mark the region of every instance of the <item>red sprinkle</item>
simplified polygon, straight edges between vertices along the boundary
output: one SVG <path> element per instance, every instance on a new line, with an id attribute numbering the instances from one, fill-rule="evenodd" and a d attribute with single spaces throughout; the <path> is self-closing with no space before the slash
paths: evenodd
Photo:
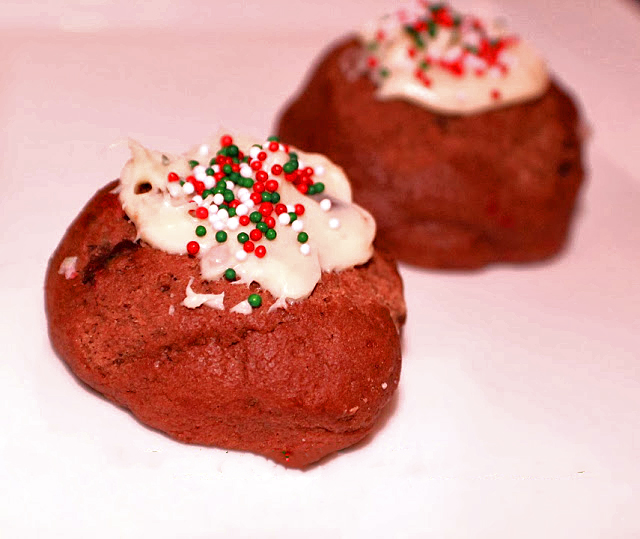
<path id="1" fill-rule="evenodd" d="M 252 170 L 257 171 L 261 169 L 262 167 L 262 162 L 258 160 L 253 160 L 250 166 Z"/>
<path id="2" fill-rule="evenodd" d="M 296 204 L 294 207 L 295 213 L 299 216 L 303 215 L 305 211 L 305 207 L 301 204 Z"/>
<path id="3" fill-rule="evenodd" d="M 265 185 L 266 190 L 270 192 L 273 192 L 277 190 L 279 186 L 278 182 L 275 180 L 268 180 Z"/>
<path id="4" fill-rule="evenodd" d="M 266 152 L 262 151 L 257 154 L 257 158 L 261 161 L 262 161 L 266 160 L 267 156 Z"/>
<path id="5" fill-rule="evenodd" d="M 246 226 L 250 223 L 250 219 L 248 215 L 243 215 L 239 217 L 239 221 L 240 225 L 245 226 Z"/>
<path id="6" fill-rule="evenodd" d="M 262 200 L 261 194 L 257 192 L 253 192 L 250 196 L 251 200 L 255 203 L 253 204 L 260 204 Z"/>
<path id="7" fill-rule="evenodd" d="M 170 172 L 168 175 L 168 181 L 171 182 L 179 181 L 179 177 L 177 173 L 173 172 Z"/>
<path id="8" fill-rule="evenodd" d="M 205 207 L 198 207 L 196 210 L 196 217 L 200 219 L 205 219 L 208 217 L 209 213 L 207 208 Z"/>
<path id="9" fill-rule="evenodd" d="M 271 142 L 270 142 L 268 147 L 270 151 L 274 152 L 278 151 L 279 147 L 279 143 L 274 141 L 273 141 Z"/>
<path id="10" fill-rule="evenodd" d="M 277 164 L 274 164 L 271 169 L 272 174 L 277 176 L 281 174 L 283 170 L 281 165 Z"/>
<path id="11" fill-rule="evenodd" d="M 265 188 L 265 184 L 261 181 L 257 181 L 253 186 L 253 191 L 257 193 L 261 193 L 264 192 Z"/>
<path id="12" fill-rule="evenodd" d="M 191 255 L 195 255 L 199 252 L 200 248 L 200 246 L 198 242 L 194 241 L 190 241 L 187 245 L 187 252 Z"/>
<path id="13" fill-rule="evenodd" d="M 249 235 L 251 240 L 258 242 L 262 237 L 262 233 L 258 228 L 251 230 L 251 231 Z"/>
<path id="14" fill-rule="evenodd" d="M 497 100 L 501 99 L 501 93 L 499 90 L 495 89 L 494 88 L 491 92 L 491 97 L 493 100 Z"/>
<path id="15" fill-rule="evenodd" d="M 277 203 L 275 207 L 275 212 L 278 216 L 279 215 L 286 212 L 287 210 L 286 206 L 284 204 L 280 203 Z"/>
<path id="16" fill-rule="evenodd" d="M 244 243 L 243 246 L 244 251 L 248 253 L 253 252 L 255 248 L 255 246 L 253 242 L 249 240 Z"/>
<path id="17" fill-rule="evenodd" d="M 264 202 L 260 205 L 259 209 L 259 212 L 265 217 L 269 215 L 273 212 L 273 204 L 270 202 Z"/>
<path id="18" fill-rule="evenodd" d="M 234 142 L 233 141 L 232 137 L 228 135 L 225 135 L 221 137 L 220 142 L 223 147 L 225 147 L 230 145 Z"/>
<path id="19" fill-rule="evenodd" d="M 267 180 L 268 178 L 268 174 L 266 171 L 262 170 L 261 170 L 257 172 L 256 177 L 257 180 L 263 182 Z"/>
<path id="20" fill-rule="evenodd" d="M 266 225 L 270 228 L 274 228 L 276 224 L 276 223 L 275 219 L 271 216 L 267 216 L 263 219 Z M 286 207 L 285 210 L 286 212 Z"/>
<path id="21" fill-rule="evenodd" d="M 263 258 L 266 254 L 266 250 L 265 246 L 261 245 L 255 248 L 255 255 L 259 258 Z"/>

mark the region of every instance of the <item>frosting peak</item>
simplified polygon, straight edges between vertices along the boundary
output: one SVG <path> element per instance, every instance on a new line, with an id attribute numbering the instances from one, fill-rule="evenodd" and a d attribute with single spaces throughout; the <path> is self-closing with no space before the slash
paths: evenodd
<path id="1" fill-rule="evenodd" d="M 321 155 L 301 152 L 272 138 L 260 144 L 236 140 L 225 134 L 220 141 L 201 145 L 183 155 L 176 156 L 146 149 L 135 141 L 129 141 L 132 156 L 122 171 L 120 198 L 124 210 L 136 226 L 138 237 L 153 247 L 175 254 L 187 254 L 199 257 L 202 276 L 206 280 L 228 279 L 248 283 L 256 281 L 278 299 L 302 299 L 310 294 L 324 271 L 337 271 L 365 263 L 372 255 L 375 223 L 370 214 L 352 202 L 350 185 L 342 169 Z"/>
<path id="2" fill-rule="evenodd" d="M 446 4 L 421 1 L 414 10 L 402 10 L 393 15 L 388 15 L 368 25 L 359 35 L 367 51 L 362 67 L 378 86 L 377 94 L 380 99 L 403 98 L 435 111 L 450 114 L 469 114 L 535 98 L 543 94 L 548 85 L 548 75 L 544 61 L 529 45 L 507 32 L 503 26 L 496 23 L 486 24 L 477 17 L 458 13 Z"/>

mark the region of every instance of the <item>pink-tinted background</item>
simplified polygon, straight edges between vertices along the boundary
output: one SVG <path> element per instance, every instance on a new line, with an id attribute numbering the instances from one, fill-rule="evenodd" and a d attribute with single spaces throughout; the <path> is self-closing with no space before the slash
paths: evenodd
<path id="1" fill-rule="evenodd" d="M 258 456 L 178 444 L 138 424 L 132 417 L 85 390 L 69 374 L 47 344 L 42 287 L 47 260 L 71 219 L 99 186 L 118 176 L 127 151 L 114 143 L 130 135 L 151 146 L 179 152 L 223 126 L 261 136 L 269 134 L 276 112 L 301 82 L 311 62 L 330 41 L 390 7 L 388 1 L 302 3 L 286 0 L 239 2 L 112 2 L 92 1 L 3 2 L 0 12 L 0 172 L 2 182 L 0 221 L 4 233 L 0 273 L 0 396 L 0 537 L 323 537 L 332 536 L 487 537 L 640 537 L 640 471 L 640 288 L 638 281 L 640 262 L 640 12 L 632 2 L 523 1 L 463 2 L 487 13 L 505 13 L 514 28 L 544 52 L 557 76 L 578 95 L 592 132 L 585 157 L 589 174 L 568 251 L 551 263 L 522 267 L 497 267 L 471 274 L 432 272 L 402 266 L 409 309 L 400 392 L 380 429 L 370 440 L 304 473 L 284 469 Z"/>

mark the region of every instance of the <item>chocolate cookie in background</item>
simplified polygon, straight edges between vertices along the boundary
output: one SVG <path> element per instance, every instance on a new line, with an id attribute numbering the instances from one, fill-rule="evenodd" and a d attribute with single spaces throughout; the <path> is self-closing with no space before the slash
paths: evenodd
<path id="1" fill-rule="evenodd" d="M 277 133 L 302 149 L 321 152 L 343 167 L 351 181 L 355 200 L 373 213 L 378 226 L 378 244 L 408 263 L 431 268 L 478 268 L 494 262 L 530 262 L 552 257 L 565 246 L 583 175 L 581 123 L 573 99 L 549 74 L 542 59 L 529 45 L 506 31 L 500 24 L 487 24 L 472 15 L 462 15 L 443 3 L 421 3 L 413 10 L 403 10 L 371 24 L 359 35 L 344 39 L 324 54 L 299 95 L 285 109 L 278 122 Z"/>
<path id="2" fill-rule="evenodd" d="M 340 169 L 321 156 L 298 153 L 274 139 L 260 145 L 238 144 L 226 135 L 219 146 L 205 145 L 179 156 L 150 151 L 131 141 L 132 157 L 117 180 L 95 194 L 71 225 L 51 259 L 46 278 L 46 307 L 51 340 L 56 351 L 80 379 L 119 405 L 130 409 L 142 422 L 186 442 L 255 452 L 291 467 L 304 467 L 331 453 L 358 442 L 369 433 L 398 386 L 401 364 L 399 331 L 406 317 L 402 286 L 395 264 L 372 250 L 375 223 L 368 213 L 352 203 L 349 185 Z"/>

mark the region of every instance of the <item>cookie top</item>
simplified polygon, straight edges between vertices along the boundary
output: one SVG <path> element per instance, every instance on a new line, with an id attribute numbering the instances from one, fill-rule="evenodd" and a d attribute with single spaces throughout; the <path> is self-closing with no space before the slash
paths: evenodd
<path id="1" fill-rule="evenodd" d="M 360 40 L 366 52 L 353 59 L 351 70 L 359 74 L 366 72 L 377 86 L 377 98 L 382 99 L 401 98 L 439 113 L 452 114 L 471 114 L 540 97 L 548 88 L 549 78 L 544 61 L 532 47 L 507 31 L 499 21 L 485 22 L 473 15 L 459 13 L 445 3 L 420 1 L 412 9 L 403 9 L 368 24 L 360 33 Z"/>
<path id="2" fill-rule="evenodd" d="M 136 226 L 138 238 L 153 247 L 171 254 L 188 254 L 199 258 L 201 276 L 207 280 L 214 281 L 224 276 L 229 280 L 247 283 L 256 282 L 280 301 L 303 299 L 312 292 L 323 271 L 338 271 L 364 263 L 372 257 L 375 223 L 370 214 L 352 202 L 349 182 L 341 169 L 323 156 L 296 151 L 272 137 L 261 145 L 223 135 L 219 142 L 209 141 L 180 156 L 152 151 L 133 141 L 128 142 L 133 155 L 122 171 L 119 196 L 123 209 Z M 209 306 L 222 305 L 221 299 L 196 297 L 187 290 L 187 305 L 207 301 Z M 252 304 L 244 302 L 234 307 L 238 312 L 251 313 Z"/>

